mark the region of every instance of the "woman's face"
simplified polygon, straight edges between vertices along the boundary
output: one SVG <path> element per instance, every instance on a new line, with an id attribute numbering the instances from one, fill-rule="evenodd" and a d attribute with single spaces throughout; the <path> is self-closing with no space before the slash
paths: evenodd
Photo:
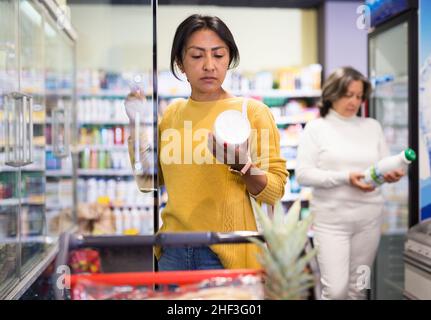
<path id="1" fill-rule="evenodd" d="M 354 80 L 348 86 L 346 94 L 342 97 L 334 102 L 332 107 L 337 113 L 345 117 L 350 117 L 355 116 L 358 112 L 362 103 L 364 87 L 363 82 L 359 80 Z"/>
<path id="2" fill-rule="evenodd" d="M 180 66 L 181 71 L 185 73 L 194 93 L 197 94 L 210 94 L 219 92 L 222 84 L 225 78 L 229 63 L 229 49 L 225 42 L 214 32 L 208 29 L 204 29 L 195 32 L 191 35 L 186 44 L 183 60 Z"/>

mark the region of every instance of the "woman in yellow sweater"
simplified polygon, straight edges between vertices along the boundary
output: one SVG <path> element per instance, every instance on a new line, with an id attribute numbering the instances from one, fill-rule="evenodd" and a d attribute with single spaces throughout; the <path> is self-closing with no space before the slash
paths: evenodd
<path id="1" fill-rule="evenodd" d="M 283 196 L 285 183 L 287 178 L 286 161 L 280 157 L 279 133 L 272 114 L 267 106 L 260 102 L 252 99 L 247 100 L 247 115 L 254 134 L 249 140 L 250 148 L 236 148 L 236 157 L 232 159 L 226 155 L 226 151 L 231 149 L 224 143 L 224 156 L 209 146 L 223 145 L 223 142 L 217 141 L 211 133 L 216 117 L 222 112 L 230 109 L 241 110 L 244 98 L 236 97 L 222 88 L 227 70 L 237 65 L 239 61 L 239 52 L 231 33 L 225 24 L 217 17 L 197 15 L 192 15 L 183 21 L 176 30 L 171 53 L 171 70 L 177 78 L 177 69 L 186 76 L 191 88 L 191 97 L 174 102 L 168 107 L 159 123 L 159 185 L 165 185 L 168 196 L 168 202 L 162 213 L 162 226 L 159 232 L 186 232 L 203 231 L 226 232 L 249 230 L 256 231 L 256 224 L 249 196 L 254 197 L 258 202 L 272 205 Z M 260 268 L 256 258 L 259 249 L 253 244 L 217 245 L 205 247 L 156 248 L 159 270 L 188 270 L 230 268 Z M 133 164 L 133 133 L 129 143 L 129 152 Z M 132 92 L 126 102 L 143 97 L 138 93 Z"/>

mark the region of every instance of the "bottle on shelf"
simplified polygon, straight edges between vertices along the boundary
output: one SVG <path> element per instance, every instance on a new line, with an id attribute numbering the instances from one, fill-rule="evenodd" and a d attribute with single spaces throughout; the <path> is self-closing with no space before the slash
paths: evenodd
<path id="1" fill-rule="evenodd" d="M 364 182 L 373 185 L 377 187 L 381 185 L 385 182 L 383 177 L 386 173 L 394 170 L 399 169 L 407 170 L 409 164 L 416 159 L 416 154 L 413 149 L 408 148 L 396 155 L 385 157 L 387 158 L 382 159 L 376 164 L 368 168 L 364 173 Z"/>
<path id="2" fill-rule="evenodd" d="M 113 213 L 115 221 L 115 227 L 117 236 L 118 235 L 122 235 L 123 233 L 123 216 L 122 212 L 119 208 L 115 208 Z"/>

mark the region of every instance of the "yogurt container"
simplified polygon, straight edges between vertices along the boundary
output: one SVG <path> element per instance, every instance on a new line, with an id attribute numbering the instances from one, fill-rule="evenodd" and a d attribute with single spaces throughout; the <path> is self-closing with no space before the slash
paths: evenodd
<path id="1" fill-rule="evenodd" d="M 219 114 L 215 121 L 213 131 L 215 137 L 218 143 L 222 145 L 226 143 L 228 147 L 233 147 L 240 146 L 246 144 L 251 132 L 250 124 L 248 120 L 240 111 L 234 110 L 228 110 Z"/>

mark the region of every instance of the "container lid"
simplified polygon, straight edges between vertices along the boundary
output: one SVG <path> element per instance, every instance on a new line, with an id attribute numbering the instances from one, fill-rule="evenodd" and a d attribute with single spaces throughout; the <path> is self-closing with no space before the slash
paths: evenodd
<path id="1" fill-rule="evenodd" d="M 242 114 L 242 113 L 236 110 L 228 110 L 221 113 L 216 119 L 214 126 L 214 133 L 217 140 L 225 142 L 229 144 L 241 144 L 247 141 L 249 137 L 250 133 L 250 124 L 248 120 Z"/>
<path id="2" fill-rule="evenodd" d="M 415 161 L 416 159 L 416 154 L 414 150 L 410 148 L 409 148 L 405 150 L 404 153 L 405 156 L 408 161 Z"/>

